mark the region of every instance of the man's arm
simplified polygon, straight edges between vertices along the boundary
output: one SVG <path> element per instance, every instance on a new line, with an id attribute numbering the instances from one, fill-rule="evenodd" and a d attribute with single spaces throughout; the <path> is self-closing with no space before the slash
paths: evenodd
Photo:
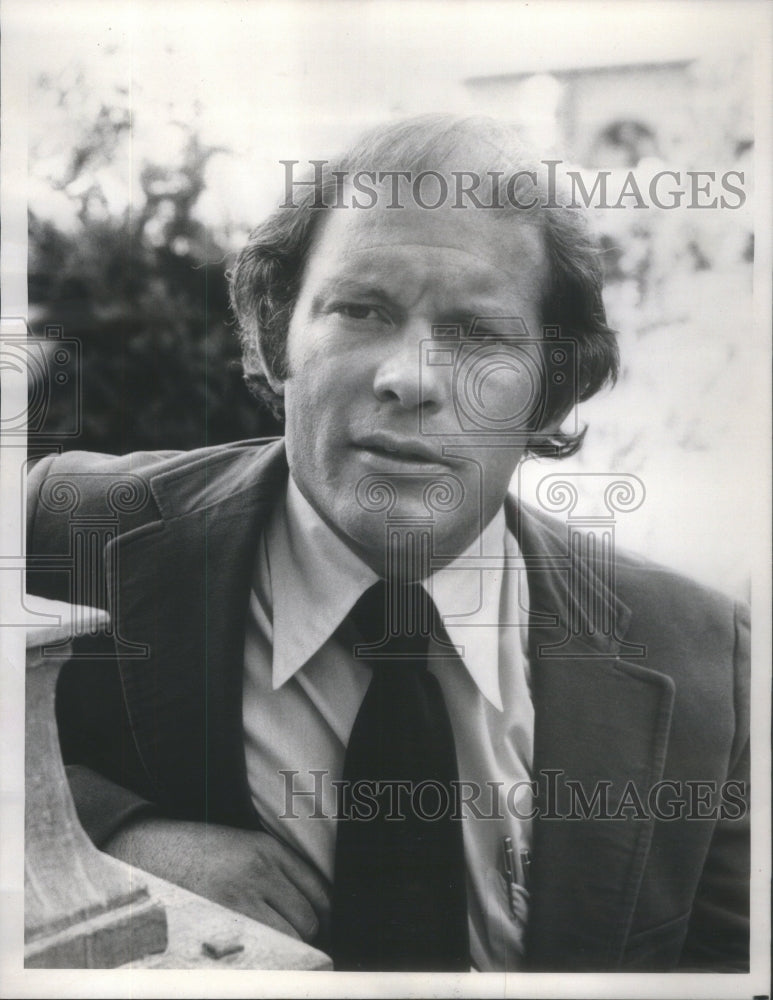
<path id="1" fill-rule="evenodd" d="M 146 816 L 125 825 L 106 842 L 103 849 L 111 855 L 292 936 L 325 948 L 328 937 L 329 885 L 292 851 L 269 834 L 217 825 Z"/>
<path id="2" fill-rule="evenodd" d="M 265 832 L 229 827 L 165 815 L 164 803 L 156 800 L 153 784 L 136 751 L 111 640 L 104 636 L 90 641 L 89 658 L 73 658 L 63 669 L 57 694 L 57 720 L 71 792 L 81 824 L 96 846 L 112 855 L 282 931 L 325 947 L 329 889 L 322 878 L 290 849 Z M 32 469 L 28 482 L 27 552 L 29 561 L 28 585 L 31 591 L 63 601 L 71 601 L 69 574 L 46 570 L 45 557 L 68 554 L 70 515 L 40 510 L 40 489 L 48 475 L 66 478 L 69 471 L 78 470 L 77 487 L 82 490 L 86 483 L 76 456 L 47 456 Z M 85 464 L 94 469 L 100 456 L 83 456 Z M 36 572 L 36 557 L 44 559 Z"/>

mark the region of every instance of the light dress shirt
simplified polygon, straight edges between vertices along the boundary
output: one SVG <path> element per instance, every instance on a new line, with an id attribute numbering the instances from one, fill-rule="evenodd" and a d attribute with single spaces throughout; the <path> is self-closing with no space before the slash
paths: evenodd
<path id="1" fill-rule="evenodd" d="M 254 804 L 265 828 L 291 847 L 333 884 L 337 812 L 342 806 L 340 782 L 348 736 L 373 673 L 355 659 L 334 634 L 362 593 L 377 580 L 376 574 L 351 551 L 310 506 L 290 477 L 284 502 L 279 501 L 262 536 L 257 553 L 247 623 L 244 662 L 243 719 L 248 779 Z M 528 596 L 525 570 L 517 543 L 506 527 L 502 508 L 479 537 L 461 556 L 423 581 L 458 652 L 433 658 L 438 648 L 431 643 L 429 667 L 440 683 L 453 727 L 460 775 L 459 809 L 463 818 L 472 968 L 482 971 L 517 970 L 523 951 L 525 913 L 511 907 L 503 857 L 504 837 L 512 837 L 515 854 L 530 847 L 531 774 L 533 739 L 533 707 L 530 694 L 527 649 Z M 438 799 L 428 795 L 422 807 L 431 811 Z"/>

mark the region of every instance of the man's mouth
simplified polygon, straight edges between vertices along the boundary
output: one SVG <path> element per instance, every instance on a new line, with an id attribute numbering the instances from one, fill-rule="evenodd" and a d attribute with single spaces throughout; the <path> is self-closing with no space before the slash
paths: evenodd
<path id="1" fill-rule="evenodd" d="M 441 453 L 426 442 L 420 439 L 404 437 L 384 432 L 376 432 L 356 440 L 355 447 L 392 460 L 420 465 L 446 465 Z"/>

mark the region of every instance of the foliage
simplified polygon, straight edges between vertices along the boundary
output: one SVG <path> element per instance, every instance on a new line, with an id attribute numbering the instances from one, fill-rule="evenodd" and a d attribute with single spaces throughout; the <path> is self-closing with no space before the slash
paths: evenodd
<path id="1" fill-rule="evenodd" d="M 83 430 L 77 439 L 55 438 L 68 422 L 74 401 L 53 392 L 42 431 L 45 443 L 117 453 L 141 449 L 184 449 L 277 432 L 276 424 L 251 398 L 242 381 L 238 345 L 228 307 L 224 253 L 195 216 L 196 203 L 204 188 L 204 170 L 209 159 L 222 150 L 201 144 L 195 133 L 185 125 L 186 138 L 177 164 L 145 163 L 138 174 L 141 197 L 117 213 L 111 209 L 96 166 L 108 155 L 119 155 L 126 148 L 118 140 L 131 129 L 131 120 L 121 109 L 102 106 L 89 126 L 83 128 L 56 183 L 74 204 L 75 225 L 69 230 L 30 212 L 29 231 L 29 267 L 30 299 L 37 335 L 49 324 L 62 325 L 65 337 L 80 341 L 80 386 Z"/>

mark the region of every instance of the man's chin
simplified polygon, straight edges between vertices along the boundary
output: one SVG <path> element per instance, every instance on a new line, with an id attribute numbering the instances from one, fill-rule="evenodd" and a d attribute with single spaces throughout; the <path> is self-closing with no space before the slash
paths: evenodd
<path id="1" fill-rule="evenodd" d="M 394 508 L 386 519 L 383 513 L 360 513 L 345 525 L 346 534 L 341 537 L 363 561 L 382 577 L 396 577 L 405 582 L 422 579 L 451 562 L 466 550 L 479 532 L 480 526 L 467 518 L 462 521 L 447 514 L 429 512 L 421 496 L 412 502 L 405 496 L 398 507 Z"/>

